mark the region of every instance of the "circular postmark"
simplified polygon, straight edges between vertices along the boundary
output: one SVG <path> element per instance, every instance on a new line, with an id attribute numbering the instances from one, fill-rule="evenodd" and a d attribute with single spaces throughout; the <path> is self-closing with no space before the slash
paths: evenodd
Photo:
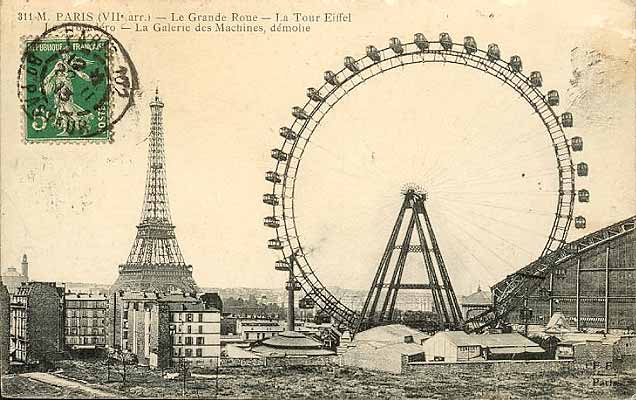
<path id="1" fill-rule="evenodd" d="M 134 103 L 134 95 L 138 87 L 138 75 L 129 55 L 118 40 L 99 27 L 78 23 L 66 23 L 52 27 L 39 36 L 32 39 L 25 39 L 23 45 L 24 49 L 18 73 L 18 93 L 24 113 L 24 136 L 27 141 L 111 140 L 113 127 Z"/>

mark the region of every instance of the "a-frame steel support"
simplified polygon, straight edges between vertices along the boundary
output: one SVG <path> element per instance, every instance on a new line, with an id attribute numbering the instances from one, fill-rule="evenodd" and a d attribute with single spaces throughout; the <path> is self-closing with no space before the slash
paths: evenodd
<path id="1" fill-rule="evenodd" d="M 409 189 L 404 192 L 404 199 L 384 252 L 379 264 L 357 324 L 356 332 L 373 326 L 391 323 L 394 315 L 399 289 L 425 289 L 431 291 L 435 310 L 445 328 L 460 329 L 463 323 L 461 311 L 457 300 L 429 217 L 425 207 L 426 194 L 413 189 Z M 417 252 L 422 253 L 426 275 L 428 279 L 428 283 L 401 283 L 408 254 Z M 411 211 L 400 245 L 397 244 L 406 214 Z M 397 259 L 393 268 L 391 261 L 395 250 L 400 250 Z M 411 243 L 415 232 L 419 241 L 419 245 Z M 390 281 L 387 282 L 387 276 L 392 269 Z"/>

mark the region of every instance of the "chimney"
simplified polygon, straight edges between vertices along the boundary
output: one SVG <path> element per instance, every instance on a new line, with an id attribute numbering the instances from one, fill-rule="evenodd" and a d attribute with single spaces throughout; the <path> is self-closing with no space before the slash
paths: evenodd
<path id="1" fill-rule="evenodd" d="M 29 276 L 28 263 L 27 256 L 28 255 L 24 254 L 22 260 L 21 266 L 21 270 L 22 276 L 27 280 L 25 281 L 29 281 Z"/>

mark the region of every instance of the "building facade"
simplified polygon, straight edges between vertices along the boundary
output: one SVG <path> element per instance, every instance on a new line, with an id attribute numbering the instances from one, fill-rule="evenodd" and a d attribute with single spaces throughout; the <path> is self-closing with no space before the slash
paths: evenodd
<path id="1" fill-rule="evenodd" d="M 10 296 L 8 290 L 0 279 L 0 374 L 6 374 L 9 368 L 10 330 L 10 318 L 11 314 L 10 307 Z"/>
<path id="2" fill-rule="evenodd" d="M 221 337 L 220 333 L 221 327 L 221 314 L 219 310 L 208 306 L 203 302 L 195 304 L 173 304 L 169 306 L 170 320 L 170 331 L 172 339 L 172 365 L 176 365 L 182 360 L 188 361 L 192 366 L 213 367 L 217 365 L 221 351 Z"/>
<path id="3" fill-rule="evenodd" d="M 106 343 L 106 329 L 105 324 L 108 305 L 107 297 L 102 294 L 92 294 L 66 293 L 64 301 L 64 339 L 65 347 L 70 350 L 79 350 L 86 349 L 93 350 L 105 347 Z"/>
<path id="4" fill-rule="evenodd" d="M 12 360 L 26 364 L 30 364 L 52 359 L 55 355 L 62 351 L 62 300 L 63 288 L 58 288 L 54 282 L 28 282 L 19 287 L 11 299 L 10 310 L 10 341 Z"/>
<path id="5" fill-rule="evenodd" d="M 238 318 L 236 324 L 236 334 L 241 336 L 242 341 L 251 342 L 268 338 L 275 336 L 284 331 L 284 327 L 277 320 L 256 318 Z"/>
<path id="6" fill-rule="evenodd" d="M 185 360 L 196 366 L 214 366 L 220 356 L 220 311 L 206 303 L 200 298 L 181 293 L 162 294 L 143 292 L 123 292 L 113 294 L 111 301 L 112 312 L 108 316 L 114 320 L 109 326 L 108 346 L 135 354 L 140 365 L 146 365 L 152 368 L 165 368 L 176 365 L 180 360 Z"/>
<path id="7" fill-rule="evenodd" d="M 572 359 L 576 363 L 590 369 L 603 369 L 626 370 L 636 368 L 636 335 L 608 335 L 570 334 L 565 337 L 564 340 L 558 343 L 556 349 L 556 357 L 559 359 Z"/>
<path id="8" fill-rule="evenodd" d="M 559 261 L 554 271 L 542 283 L 538 290 L 526 300 L 527 308 L 532 310 L 526 323 L 532 325 L 546 325 L 556 311 L 563 313 L 570 325 L 580 331 L 595 331 L 614 332 L 632 331 L 636 329 L 636 234 L 634 228 L 635 216 L 600 230 L 566 245 L 570 249 L 570 255 Z M 525 324 L 527 320 L 521 319 L 521 313 L 517 311 L 510 314 L 510 321 L 519 324 Z"/>
<path id="9" fill-rule="evenodd" d="M 426 340 L 423 344 L 426 361 L 461 362 L 479 360 L 483 360 L 480 344 L 475 335 L 469 335 L 462 331 L 440 331 L 433 336 Z"/>

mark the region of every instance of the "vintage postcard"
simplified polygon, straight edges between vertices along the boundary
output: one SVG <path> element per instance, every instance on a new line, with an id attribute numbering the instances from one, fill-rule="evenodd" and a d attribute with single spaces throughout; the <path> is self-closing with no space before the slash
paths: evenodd
<path id="1" fill-rule="evenodd" d="M 0 0 L 0 382 L 2 398 L 429 399 L 636 399 L 636 5 L 635 1 L 421 0 L 243 0 L 125 1 L 121 0 Z"/>

